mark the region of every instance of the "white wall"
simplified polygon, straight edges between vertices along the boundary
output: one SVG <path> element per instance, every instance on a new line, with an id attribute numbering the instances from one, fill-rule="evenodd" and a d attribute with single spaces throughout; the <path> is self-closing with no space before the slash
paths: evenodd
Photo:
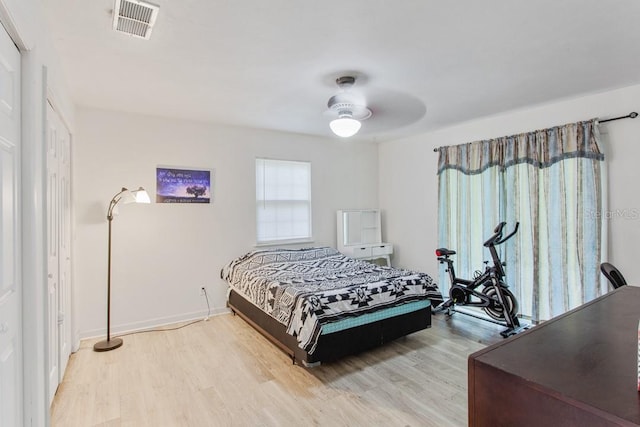
<path id="1" fill-rule="evenodd" d="M 255 242 L 255 157 L 311 161 L 314 245 L 335 245 L 336 233 L 335 210 L 377 206 L 378 149 L 375 145 L 281 133 L 237 128 L 89 109 L 79 109 L 76 116 L 77 132 L 75 142 L 74 190 L 76 226 L 75 255 L 75 286 L 79 303 L 77 316 L 81 337 L 103 335 L 106 328 L 107 204 L 120 187 L 136 188 L 142 184 L 155 199 L 155 167 L 162 165 L 214 169 L 213 200 L 210 205 L 170 204 L 128 205 L 120 206 L 120 215 L 113 220 L 112 265 L 112 331 L 129 330 L 202 316 L 206 313 L 206 302 L 200 294 L 200 287 L 206 286 L 214 312 L 225 311 L 226 288 L 219 271 L 226 262 L 253 249 Z"/>
<path id="2" fill-rule="evenodd" d="M 395 244 L 394 261 L 396 265 L 422 270 L 437 278 L 438 266 L 433 253 L 438 244 L 437 221 L 437 153 L 432 152 L 434 148 L 503 136 L 599 117 L 603 119 L 623 115 L 640 110 L 640 85 L 586 96 L 493 116 L 397 141 L 381 144 L 379 150 L 379 189 L 380 206 L 384 211 L 385 240 Z M 640 118 L 617 121 L 600 125 L 604 140 L 603 149 L 609 169 L 609 244 L 608 259 L 620 268 L 630 282 L 640 285 L 640 266 L 636 255 L 640 246 L 640 196 L 638 192 L 640 177 Z"/>

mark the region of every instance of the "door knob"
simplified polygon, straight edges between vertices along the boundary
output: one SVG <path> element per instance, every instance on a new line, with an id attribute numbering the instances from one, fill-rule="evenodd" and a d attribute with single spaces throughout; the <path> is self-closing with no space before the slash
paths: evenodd
<path id="1" fill-rule="evenodd" d="M 4 323 L 0 324 L 0 334 L 4 334 L 8 332 L 9 331 L 9 327 L 7 323 Z"/>

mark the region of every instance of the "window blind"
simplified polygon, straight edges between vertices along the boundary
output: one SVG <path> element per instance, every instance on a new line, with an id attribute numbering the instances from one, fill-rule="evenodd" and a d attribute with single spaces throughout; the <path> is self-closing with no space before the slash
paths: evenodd
<path id="1" fill-rule="evenodd" d="M 257 243 L 262 244 L 274 242 L 309 240 L 312 234 L 311 225 L 311 166 L 310 162 L 265 159 L 256 159 L 256 203 Z"/>

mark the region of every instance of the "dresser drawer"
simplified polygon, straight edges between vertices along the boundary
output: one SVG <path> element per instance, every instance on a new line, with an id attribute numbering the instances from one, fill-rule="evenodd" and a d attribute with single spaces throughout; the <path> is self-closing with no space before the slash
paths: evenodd
<path id="1" fill-rule="evenodd" d="M 372 248 L 369 246 L 365 247 L 361 247 L 355 246 L 357 247 L 353 247 L 352 252 L 354 258 L 368 257 L 372 256 Z"/>
<path id="2" fill-rule="evenodd" d="M 372 256 L 376 256 L 389 255 L 393 253 L 393 245 L 389 244 L 379 244 L 381 245 L 376 245 L 371 247 L 371 252 Z"/>

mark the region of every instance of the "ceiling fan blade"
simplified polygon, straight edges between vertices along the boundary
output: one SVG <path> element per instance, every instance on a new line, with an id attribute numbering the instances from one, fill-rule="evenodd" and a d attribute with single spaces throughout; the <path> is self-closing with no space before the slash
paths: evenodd
<path id="1" fill-rule="evenodd" d="M 362 131 L 368 130 L 373 131 L 381 131 L 390 130 L 410 125 L 422 119 L 426 114 L 427 109 L 425 103 L 420 99 L 412 95 L 396 91 L 377 88 L 372 87 L 367 90 L 366 95 L 367 101 L 366 105 L 372 112 L 372 116 L 363 127 Z"/>

